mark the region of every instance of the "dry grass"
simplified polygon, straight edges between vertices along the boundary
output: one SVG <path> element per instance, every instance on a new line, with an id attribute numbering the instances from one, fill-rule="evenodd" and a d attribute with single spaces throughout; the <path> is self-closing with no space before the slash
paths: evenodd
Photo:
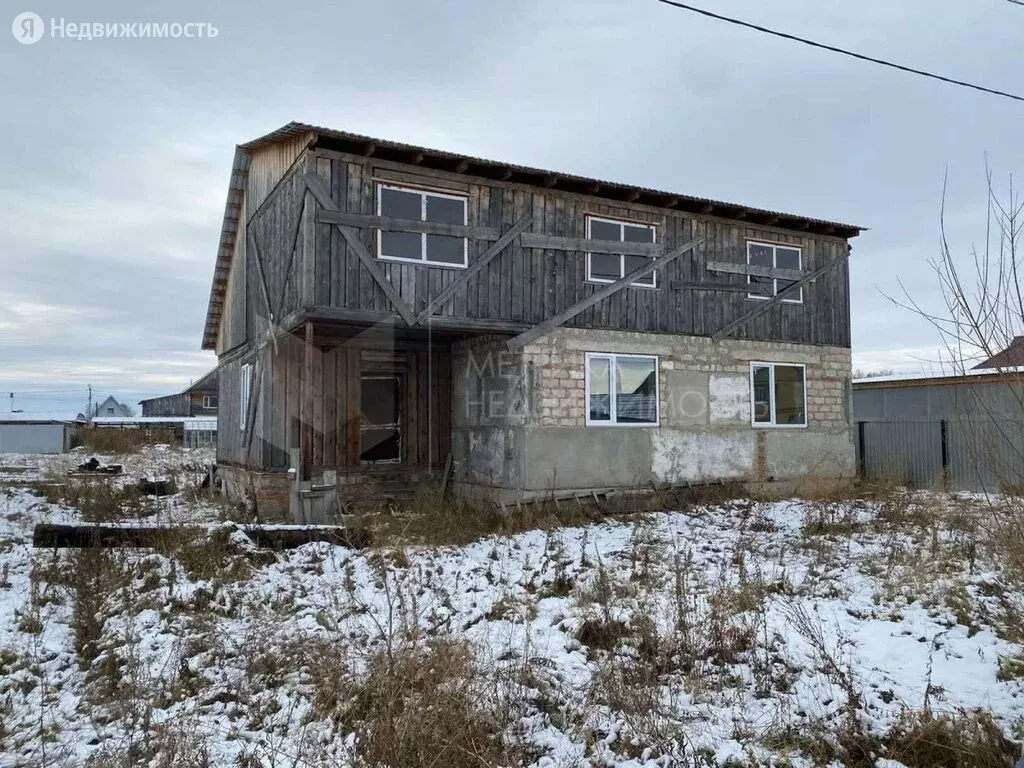
<path id="1" fill-rule="evenodd" d="M 91 427 L 78 430 L 77 439 L 80 444 L 95 453 L 120 455 L 137 453 L 146 446 L 161 444 L 178 445 L 173 429 L 128 429 Z"/>
<path id="2" fill-rule="evenodd" d="M 347 686 L 336 677 L 319 677 L 313 709 L 318 716 L 331 716 L 355 732 L 356 765 L 413 768 L 444 765 L 453 768 L 488 768 L 517 764 L 522 750 L 506 735 L 506 713 L 496 706 L 491 686 L 468 644 L 453 640 L 438 640 L 421 647 L 408 646 L 393 654 L 380 653 L 370 660 L 365 675 Z"/>
<path id="3" fill-rule="evenodd" d="M 541 499 L 528 504 L 499 506 L 494 503 L 462 498 L 442 499 L 438 487 L 422 486 L 408 503 L 352 516 L 349 524 L 369 531 L 375 544 L 386 547 L 412 543 L 432 546 L 463 545 L 494 535 L 511 535 L 534 530 L 555 530 L 562 527 L 584 525 L 651 511 L 691 509 L 699 505 L 717 503 L 736 498 L 743 493 L 739 485 L 720 484 L 686 489 L 638 489 L 633 492 L 612 494 L 599 500 L 589 497 L 574 499 Z"/>
<path id="4" fill-rule="evenodd" d="M 951 714 L 936 714 L 926 711 L 906 711 L 898 723 L 884 739 L 887 756 L 911 768 L 1008 768 L 1017 754 L 1015 745 L 1007 740 L 989 713 L 982 711 L 962 711 Z"/>
<path id="5" fill-rule="evenodd" d="M 140 519 L 150 516 L 156 512 L 157 508 L 152 500 L 148 499 L 132 487 L 121 487 L 114 478 L 99 477 L 94 479 L 69 478 L 57 484 L 45 484 L 37 490 L 47 501 L 67 507 L 77 509 L 85 522 L 105 522 L 130 519 Z"/>

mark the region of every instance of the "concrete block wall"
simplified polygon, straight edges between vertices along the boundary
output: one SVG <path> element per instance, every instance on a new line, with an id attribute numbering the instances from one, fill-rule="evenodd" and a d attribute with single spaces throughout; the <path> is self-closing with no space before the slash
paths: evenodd
<path id="1" fill-rule="evenodd" d="M 707 337 L 562 328 L 525 347 L 518 356 L 504 351 L 502 338 L 480 338 L 459 343 L 454 353 L 453 440 L 458 482 L 474 493 L 490 488 L 500 497 L 542 495 L 550 491 L 647 486 L 651 483 L 685 483 L 717 479 L 782 480 L 812 475 L 833 478 L 851 478 L 856 468 L 850 411 L 851 356 L 849 348 L 732 340 L 714 343 Z M 585 361 L 586 352 L 645 354 L 659 357 L 659 427 L 586 426 Z M 804 428 L 756 428 L 751 425 L 750 361 L 805 364 L 809 424 Z"/>

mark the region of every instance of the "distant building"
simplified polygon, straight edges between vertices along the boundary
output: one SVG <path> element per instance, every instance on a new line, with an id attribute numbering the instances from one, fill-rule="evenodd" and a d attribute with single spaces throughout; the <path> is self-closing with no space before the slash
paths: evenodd
<path id="1" fill-rule="evenodd" d="M 80 421 L 86 420 L 91 420 L 96 417 L 113 417 L 124 418 L 133 416 L 134 412 L 130 406 L 121 403 L 112 396 L 108 396 L 106 399 L 93 406 L 89 414 L 85 414 L 79 413 L 76 418 Z"/>
<path id="2" fill-rule="evenodd" d="M 61 453 L 69 449 L 77 427 L 73 422 L 59 420 L 6 418 L 0 420 L 0 454 L 52 454 Z"/>
<path id="3" fill-rule="evenodd" d="M 143 417 L 216 417 L 218 410 L 218 371 L 214 369 L 193 383 L 190 387 L 179 393 L 140 401 Z"/>
<path id="4" fill-rule="evenodd" d="M 1016 336 L 1006 348 L 984 361 L 974 366 L 972 370 L 1002 369 L 1015 368 L 1024 366 L 1024 336 Z"/>

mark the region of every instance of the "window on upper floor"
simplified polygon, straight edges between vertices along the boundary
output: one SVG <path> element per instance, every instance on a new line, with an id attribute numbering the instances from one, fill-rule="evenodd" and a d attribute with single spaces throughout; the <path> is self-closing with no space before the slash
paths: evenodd
<path id="1" fill-rule="evenodd" d="M 613 425 L 626 426 L 657 426 L 659 422 L 658 371 L 658 358 L 653 356 L 597 353 L 587 353 L 585 382 L 587 407 L 586 424 L 593 426 Z"/>
<path id="2" fill-rule="evenodd" d="M 217 396 L 208 395 L 204 395 L 202 399 L 202 407 L 205 409 L 211 409 L 217 407 Z"/>
<path id="3" fill-rule="evenodd" d="M 751 391 L 752 425 L 756 427 L 807 427 L 807 416 L 805 366 L 797 364 L 784 364 L 751 362 Z"/>
<path id="4" fill-rule="evenodd" d="M 587 216 L 587 239 L 633 243 L 655 243 L 655 225 L 591 216 Z M 646 255 L 587 253 L 587 280 L 610 283 L 620 279 L 654 258 L 654 254 Z M 648 287 L 656 287 L 656 276 L 654 271 L 630 284 L 635 286 Z"/>
<path id="5" fill-rule="evenodd" d="M 747 241 L 747 263 L 750 265 L 798 271 L 802 268 L 802 258 L 801 249 L 795 246 Z M 764 299 L 772 297 L 796 280 L 748 275 L 748 283 L 752 289 L 747 298 Z M 803 299 L 803 287 L 779 301 L 787 303 L 801 304 Z"/>
<path id="6" fill-rule="evenodd" d="M 378 184 L 378 215 L 390 218 L 446 224 L 467 225 L 467 200 L 465 196 L 382 184 Z M 379 258 L 414 262 L 447 267 L 466 267 L 468 262 L 468 246 L 466 237 L 449 235 L 408 232 L 390 232 L 380 231 L 377 240 L 377 254 Z"/>

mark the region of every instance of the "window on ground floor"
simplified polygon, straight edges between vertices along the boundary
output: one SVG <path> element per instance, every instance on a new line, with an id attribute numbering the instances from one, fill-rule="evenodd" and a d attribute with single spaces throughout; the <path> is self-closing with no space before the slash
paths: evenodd
<path id="1" fill-rule="evenodd" d="M 784 364 L 753 362 L 751 366 L 751 391 L 752 425 L 756 427 L 806 427 L 807 422 L 805 366 L 797 364 Z"/>
<path id="2" fill-rule="evenodd" d="M 587 425 L 657 426 L 659 422 L 658 371 L 658 358 L 653 356 L 594 353 L 586 353 L 586 394 L 587 408 L 586 421 Z"/>

